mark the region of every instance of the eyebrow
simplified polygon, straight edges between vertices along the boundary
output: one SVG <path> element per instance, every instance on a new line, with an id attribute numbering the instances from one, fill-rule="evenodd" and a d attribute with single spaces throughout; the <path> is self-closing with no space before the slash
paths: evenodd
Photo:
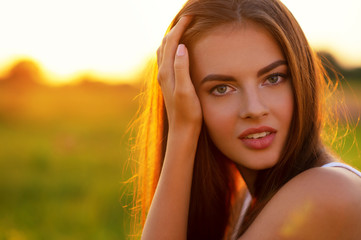
<path id="1" fill-rule="evenodd" d="M 211 74 L 209 75 L 208 75 L 204 78 L 201 80 L 201 84 L 202 84 L 208 81 L 218 81 L 233 82 L 237 80 L 234 77 L 220 74 Z M 257 72 L 257 77 L 259 77 L 268 72 L 281 65 L 287 65 L 287 61 L 283 60 L 278 60 L 264 67 Z"/>
<path id="2" fill-rule="evenodd" d="M 234 82 L 237 80 L 234 77 L 225 75 L 217 74 L 212 74 L 208 75 L 204 78 L 202 79 L 201 84 L 202 84 L 209 81 L 219 81 L 230 82 Z"/>
<path id="3" fill-rule="evenodd" d="M 277 67 L 281 65 L 287 65 L 287 61 L 283 60 L 278 60 L 274 62 L 261 69 L 257 72 L 257 77 L 259 77 L 272 70 Z"/>

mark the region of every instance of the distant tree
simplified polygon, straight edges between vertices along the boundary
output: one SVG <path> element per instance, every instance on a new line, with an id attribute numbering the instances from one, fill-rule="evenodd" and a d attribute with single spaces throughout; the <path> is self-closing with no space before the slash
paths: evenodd
<path id="1" fill-rule="evenodd" d="M 340 77 L 344 77 L 346 80 L 351 81 L 358 80 L 356 81 L 361 81 L 361 67 L 348 69 L 341 66 L 337 60 L 331 53 L 325 51 L 321 51 L 317 53 L 321 60 L 329 76 L 332 78 L 336 75 L 334 74 L 337 73 Z"/>
<path id="2" fill-rule="evenodd" d="M 14 87 L 22 88 L 26 88 L 36 86 L 40 84 L 42 82 L 43 78 L 43 74 L 41 69 L 38 64 L 31 60 L 20 60 L 20 61 L 14 64 L 10 69 L 3 79 L 2 84 L 10 85 Z"/>
<path id="3" fill-rule="evenodd" d="M 340 65 L 336 59 L 331 53 L 325 51 L 321 51 L 317 53 L 321 60 L 324 67 L 328 74 L 331 78 L 335 77 L 335 73 L 338 74 L 342 74 L 340 75 L 344 76 L 345 71 L 341 65 Z"/>

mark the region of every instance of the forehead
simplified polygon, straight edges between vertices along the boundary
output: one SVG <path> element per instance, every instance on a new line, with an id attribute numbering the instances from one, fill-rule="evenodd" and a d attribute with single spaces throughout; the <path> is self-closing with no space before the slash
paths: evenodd
<path id="1" fill-rule="evenodd" d="M 236 76 L 241 74 L 245 74 L 255 72 L 273 62 L 279 60 L 284 60 L 283 52 L 274 38 L 266 29 L 258 24 L 251 22 L 243 22 L 241 23 L 236 23 L 221 25 L 208 32 L 190 46 L 190 51 L 192 78 L 197 82 L 205 76 L 209 74 L 224 74 Z"/>

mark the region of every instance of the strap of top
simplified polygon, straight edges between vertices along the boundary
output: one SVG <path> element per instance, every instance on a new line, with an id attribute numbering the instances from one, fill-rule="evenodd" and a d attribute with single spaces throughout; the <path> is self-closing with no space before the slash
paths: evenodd
<path id="1" fill-rule="evenodd" d="M 346 164 L 338 162 L 330 162 L 332 163 L 328 163 L 320 167 L 341 167 L 346 169 L 354 173 L 360 177 L 361 177 L 361 172 L 350 166 Z"/>
<path id="2" fill-rule="evenodd" d="M 240 213 L 240 217 L 239 217 L 233 232 L 231 238 L 231 240 L 236 240 L 237 238 L 238 229 L 240 228 L 245 216 L 246 212 L 249 207 L 251 203 L 252 197 L 249 191 L 247 190 L 243 203 L 242 208 Z"/>

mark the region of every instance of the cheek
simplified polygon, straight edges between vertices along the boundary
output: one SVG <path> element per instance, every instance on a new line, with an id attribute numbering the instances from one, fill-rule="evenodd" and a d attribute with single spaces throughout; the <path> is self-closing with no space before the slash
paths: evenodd
<path id="1" fill-rule="evenodd" d="M 287 84 L 283 90 L 279 94 L 275 94 L 273 95 L 273 99 L 270 99 L 272 103 L 275 115 L 279 117 L 278 118 L 282 124 L 287 128 L 290 124 L 292 118 L 294 107 L 294 102 L 293 93 L 290 84 Z"/>
<path id="2" fill-rule="evenodd" d="M 284 116 L 290 124 L 292 118 L 294 107 L 294 102 L 293 93 L 290 85 L 286 94 L 285 93 L 285 98 L 282 103 L 280 107 L 283 109 L 284 109 Z"/>
<path id="3" fill-rule="evenodd" d="M 237 107 L 236 107 L 238 103 L 236 103 L 230 98 L 226 99 L 226 98 L 222 99 L 218 98 L 214 100 L 215 99 L 209 98 L 202 98 L 201 103 L 203 112 L 203 116 L 205 124 L 212 138 L 216 136 L 221 137 L 220 135 L 227 134 L 232 131 L 233 126 L 235 126 L 237 119 L 238 114 L 237 113 Z"/>

